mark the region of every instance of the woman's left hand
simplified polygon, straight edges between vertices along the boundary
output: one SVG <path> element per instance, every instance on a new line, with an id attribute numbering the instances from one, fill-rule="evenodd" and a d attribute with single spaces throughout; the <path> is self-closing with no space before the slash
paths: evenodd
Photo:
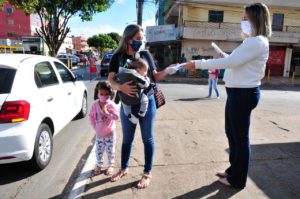
<path id="1" fill-rule="evenodd" d="M 193 71 L 195 70 L 195 62 L 196 61 L 192 60 L 190 61 L 184 65 L 183 64 L 182 68 Z"/>

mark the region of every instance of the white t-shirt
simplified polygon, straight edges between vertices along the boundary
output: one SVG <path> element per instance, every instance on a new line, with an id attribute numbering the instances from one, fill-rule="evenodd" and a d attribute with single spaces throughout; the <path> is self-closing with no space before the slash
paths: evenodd
<path id="1" fill-rule="evenodd" d="M 224 58 L 217 59 L 203 60 L 195 60 L 195 69 L 226 69 L 223 80 L 225 81 L 225 86 L 235 88 L 249 88 L 256 87 L 261 85 L 261 80 L 265 74 L 266 63 L 268 59 L 269 53 L 269 42 L 267 38 L 263 36 L 258 36 L 245 39 L 242 44 L 238 47 L 228 56 Z"/>

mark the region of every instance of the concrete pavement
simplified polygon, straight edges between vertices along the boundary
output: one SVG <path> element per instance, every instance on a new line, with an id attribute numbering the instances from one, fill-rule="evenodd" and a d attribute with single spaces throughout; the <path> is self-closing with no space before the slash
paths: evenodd
<path id="1" fill-rule="evenodd" d="M 224 131 L 224 110 L 226 97 L 224 86 L 220 86 L 221 100 L 202 98 L 207 95 L 207 86 L 183 84 L 161 84 L 167 99 L 167 104 L 158 111 L 155 127 L 155 140 L 156 148 L 152 180 L 150 186 L 144 190 L 135 189 L 136 182 L 140 179 L 144 164 L 143 147 L 139 127 L 137 131 L 130 161 L 130 173 L 118 182 L 111 183 L 108 176 L 100 175 L 88 179 L 83 198 L 91 199 L 98 198 L 139 198 L 143 199 L 178 198 L 256 198 L 292 199 L 300 198 L 300 112 L 300 94 L 299 89 L 295 91 L 279 91 L 271 89 L 262 90 L 262 98 L 258 107 L 254 112 L 252 117 L 251 134 L 252 154 L 248 179 L 247 188 L 240 190 L 225 187 L 216 182 L 215 172 L 224 170 L 228 165 L 228 148 L 227 141 Z M 119 121 L 118 123 L 117 166 L 120 167 L 120 150 L 122 135 Z"/>

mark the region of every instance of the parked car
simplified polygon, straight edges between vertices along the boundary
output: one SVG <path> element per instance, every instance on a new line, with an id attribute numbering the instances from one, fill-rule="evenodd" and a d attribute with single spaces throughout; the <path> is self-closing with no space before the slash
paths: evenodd
<path id="1" fill-rule="evenodd" d="M 103 57 L 102 61 L 101 62 L 101 68 L 100 66 L 101 70 L 100 68 L 101 74 L 101 76 L 104 76 L 108 74 L 108 69 L 110 61 L 113 55 L 112 53 L 106 53 Z"/>
<path id="2" fill-rule="evenodd" d="M 74 55 L 63 54 L 59 54 L 58 56 L 57 54 L 57 59 L 61 60 L 63 63 L 67 64 L 68 60 L 69 59 L 70 59 L 73 65 L 77 65 L 80 61 L 79 57 L 78 57 Z"/>
<path id="3" fill-rule="evenodd" d="M 53 148 L 53 137 L 75 117 L 82 118 L 86 116 L 87 112 L 87 90 L 83 82 L 77 81 L 74 75 L 62 62 L 55 58 L 35 55 L 2 54 L 0 57 L 0 152 L 0 164 L 24 161 L 30 161 L 33 167 L 40 170 L 46 167 L 51 159 Z"/>
<path id="4" fill-rule="evenodd" d="M 72 62 L 72 64 L 76 65 L 80 62 L 80 58 L 78 56 L 74 55 L 70 55 Z"/>

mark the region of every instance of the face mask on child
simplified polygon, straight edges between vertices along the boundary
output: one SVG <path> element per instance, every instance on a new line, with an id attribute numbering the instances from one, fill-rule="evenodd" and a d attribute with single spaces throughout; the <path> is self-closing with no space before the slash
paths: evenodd
<path id="1" fill-rule="evenodd" d="M 252 30 L 250 22 L 247 20 L 245 21 L 241 21 L 241 27 L 242 31 L 244 34 L 251 35 L 252 34 Z"/>
<path id="2" fill-rule="evenodd" d="M 100 95 L 99 93 L 98 97 L 100 101 L 101 102 L 106 103 L 109 99 L 110 96 L 106 95 Z"/>

